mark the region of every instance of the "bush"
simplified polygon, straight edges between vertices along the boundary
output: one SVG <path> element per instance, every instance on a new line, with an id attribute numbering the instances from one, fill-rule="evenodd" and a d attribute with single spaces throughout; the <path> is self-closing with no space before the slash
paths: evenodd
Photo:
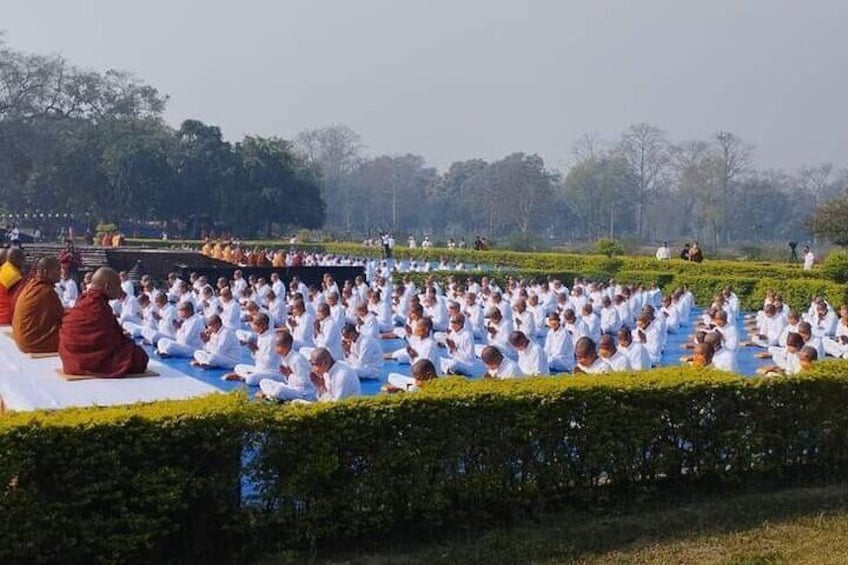
<path id="1" fill-rule="evenodd" d="M 821 266 L 821 271 L 824 276 L 833 281 L 839 283 L 848 283 L 848 251 L 842 250 L 837 251 L 830 251 Z"/>
<path id="2" fill-rule="evenodd" d="M 790 483 L 848 479 L 848 363 L 824 362 L 808 376 L 743 379 L 729 374 L 673 367 L 645 373 L 497 381 L 440 379 L 418 394 L 357 399 L 335 404 L 281 407 L 246 402 L 231 394 L 137 407 L 13 415 L 0 422 L 0 479 L 7 488 L 0 502 L 0 560 L 5 563 L 61 562 L 228 562 L 250 559 L 254 552 L 337 543 L 401 531 L 420 536 L 448 528 L 480 528 L 514 519 L 519 520 L 568 504 L 607 501 L 621 503 L 668 489 L 673 492 L 753 485 L 762 480 Z M 252 486 L 240 499 L 240 473 Z"/>
<path id="3" fill-rule="evenodd" d="M 0 484 L 5 485 L 0 504 L 0 563 L 60 562 L 65 563 L 133 563 L 181 560 L 192 562 L 220 562 L 220 553 L 235 553 L 242 544 L 239 534 L 242 512 L 240 505 L 241 441 L 246 422 L 242 410 L 244 402 L 233 396 L 220 395 L 191 401 L 157 403 L 141 407 L 71 410 L 52 413 L 7 415 L 0 422 Z"/>
<path id="4" fill-rule="evenodd" d="M 598 254 L 603 255 L 611 259 L 613 257 L 617 255 L 624 255 L 624 249 L 621 244 L 611 239 L 602 238 L 596 241 L 595 247 Z"/>

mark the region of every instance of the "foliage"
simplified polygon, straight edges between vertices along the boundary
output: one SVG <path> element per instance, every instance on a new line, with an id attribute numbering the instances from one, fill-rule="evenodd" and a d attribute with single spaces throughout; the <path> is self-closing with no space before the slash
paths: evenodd
<path id="1" fill-rule="evenodd" d="M 472 523 L 477 527 L 540 514 L 567 504 L 605 500 L 628 501 L 674 487 L 685 491 L 700 486 L 736 488 L 761 478 L 786 482 L 845 479 L 848 472 L 848 413 L 848 363 L 827 361 L 810 375 L 775 379 L 746 379 L 723 373 L 675 367 L 644 373 L 499 381 L 438 380 L 415 395 L 356 399 L 332 405 L 277 407 L 245 402 L 239 394 L 134 407 L 10 415 L 0 422 L 0 481 L 8 487 L 0 502 L 0 558 L 5 562 L 98 562 L 231 561 L 257 550 L 273 551 L 413 529 L 416 536 Z M 241 475 L 253 486 L 243 492 L 239 485 Z"/>
<path id="2" fill-rule="evenodd" d="M 617 255 L 622 255 L 624 252 L 624 248 L 617 242 L 611 239 L 601 238 L 596 241 L 595 247 L 598 254 L 604 255 L 611 259 L 612 258 Z"/>
<path id="3" fill-rule="evenodd" d="M 843 247 L 848 246 L 848 195 L 846 195 L 821 205 L 816 209 L 812 217 L 808 219 L 807 225 L 812 232 L 831 241 L 835 244 Z"/>
<path id="4" fill-rule="evenodd" d="M 821 266 L 821 270 L 823 275 L 832 280 L 839 283 L 848 283 L 848 251 L 831 251 L 827 256 Z"/>

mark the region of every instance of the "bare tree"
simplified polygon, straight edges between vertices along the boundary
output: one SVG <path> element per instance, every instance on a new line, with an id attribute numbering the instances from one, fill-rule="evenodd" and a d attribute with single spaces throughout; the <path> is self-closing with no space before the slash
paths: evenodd
<path id="1" fill-rule="evenodd" d="M 296 145 L 306 156 L 309 161 L 319 167 L 322 172 L 325 202 L 331 204 L 328 221 L 332 224 L 343 225 L 346 230 L 350 230 L 352 226 L 352 217 L 354 209 L 354 196 L 350 193 L 348 180 L 350 175 L 362 160 L 363 147 L 359 134 L 344 125 L 334 124 L 323 128 L 310 129 L 300 133 L 296 138 Z"/>
<path id="2" fill-rule="evenodd" d="M 744 142 L 734 134 L 730 132 L 720 131 L 715 136 L 719 174 L 718 182 L 721 196 L 721 213 L 714 230 L 714 248 L 718 247 L 719 239 L 723 238 L 727 241 L 732 192 L 736 183 L 744 173 L 751 169 L 753 148 Z"/>
<path id="3" fill-rule="evenodd" d="M 641 123 L 630 126 L 623 135 L 617 149 L 627 164 L 634 189 L 636 205 L 636 232 L 641 239 L 645 232 L 645 211 L 649 201 L 667 186 L 670 160 L 669 146 L 664 131 L 653 125 L 646 123 Z"/>

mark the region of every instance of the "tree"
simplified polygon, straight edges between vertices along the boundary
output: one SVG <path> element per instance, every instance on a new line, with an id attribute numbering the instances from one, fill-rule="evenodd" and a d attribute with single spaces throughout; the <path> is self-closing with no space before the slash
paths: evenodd
<path id="1" fill-rule="evenodd" d="M 713 232 L 714 238 L 714 248 L 718 248 L 718 240 L 723 237 L 725 241 L 729 240 L 728 236 L 731 201 L 735 185 L 742 175 L 750 169 L 751 164 L 752 148 L 730 132 L 720 131 L 715 135 L 716 151 L 716 157 L 718 164 L 718 181 L 721 197 L 721 205 L 718 216 L 714 220 L 715 224 Z"/>
<path id="2" fill-rule="evenodd" d="M 578 163 L 569 170 L 564 182 L 564 190 L 567 200 L 574 212 L 576 219 L 573 229 L 573 237 L 593 240 L 603 235 L 607 235 L 612 239 L 633 227 L 633 215 L 629 212 L 626 195 L 628 184 L 628 170 L 626 162 L 618 156 L 610 154 L 604 154 L 599 157 L 589 158 Z"/>
<path id="3" fill-rule="evenodd" d="M 848 196 L 842 196 L 820 206 L 816 209 L 814 213 L 807 221 L 807 226 L 814 234 L 826 238 L 835 244 L 844 247 L 848 246 Z"/>
<path id="4" fill-rule="evenodd" d="M 645 234 L 645 221 L 646 209 L 653 198 L 666 187 L 670 161 L 669 146 L 663 131 L 655 126 L 645 123 L 640 123 L 632 126 L 623 134 L 617 150 L 626 164 L 633 189 L 635 204 L 636 235 L 641 239 Z"/>
<path id="5" fill-rule="evenodd" d="M 266 236 L 271 236 L 273 225 L 317 228 L 322 226 L 325 218 L 325 206 L 320 194 L 320 183 L 317 171 L 307 164 L 303 158 L 293 151 L 292 144 L 279 138 L 267 138 L 248 136 L 241 142 L 236 144 L 235 151 L 240 165 L 237 180 L 237 191 L 245 204 L 238 219 L 246 225 L 256 229 Z"/>
<path id="6" fill-rule="evenodd" d="M 364 147 L 358 134 L 347 126 L 334 124 L 323 128 L 305 130 L 296 137 L 296 147 L 306 155 L 309 162 L 320 169 L 322 178 L 322 187 L 325 201 L 333 204 L 328 211 L 328 221 L 330 225 L 341 226 L 350 231 L 354 221 L 357 195 L 351 192 L 351 174 L 362 160 L 361 154 Z"/>

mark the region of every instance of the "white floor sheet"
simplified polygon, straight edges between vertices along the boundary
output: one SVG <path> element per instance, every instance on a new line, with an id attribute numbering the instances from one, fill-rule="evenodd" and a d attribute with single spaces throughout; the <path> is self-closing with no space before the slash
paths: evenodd
<path id="1" fill-rule="evenodd" d="M 159 376 L 124 379 L 94 379 L 74 381 L 65 381 L 56 371 L 62 367 L 59 357 L 33 359 L 19 351 L 13 339 L 6 335 L 0 335 L 0 394 L 6 411 L 29 411 L 41 409 L 57 409 L 69 407 L 104 406 L 173 399 L 186 399 L 221 391 L 211 386 L 153 359 L 149 361 L 149 369 L 156 372 Z"/>

